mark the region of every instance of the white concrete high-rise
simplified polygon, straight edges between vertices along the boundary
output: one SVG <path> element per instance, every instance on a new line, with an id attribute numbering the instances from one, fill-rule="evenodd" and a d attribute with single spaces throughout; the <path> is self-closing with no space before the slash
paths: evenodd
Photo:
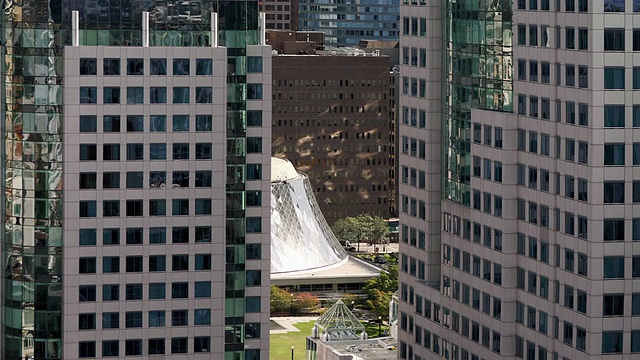
<path id="1" fill-rule="evenodd" d="M 121 1 L 52 3 L 32 0 L 6 5 L 4 27 L 11 40 L 5 43 L 2 69 L 3 121 L 2 158 L 3 209 L 2 332 L 0 358 L 9 360 L 102 358 L 231 359 L 256 360 L 269 358 L 269 305 L 271 93 L 271 49 L 260 30 L 257 1 L 215 2 L 211 0 L 143 2 Z"/>
<path id="2" fill-rule="evenodd" d="M 401 92 L 399 106 L 399 189 L 400 231 L 399 358 L 420 360 L 441 357 L 454 360 L 513 359 L 631 359 L 640 352 L 640 272 L 640 252 L 635 241 L 640 240 L 640 173 L 634 170 L 640 161 L 640 59 L 640 0 L 595 0 L 435 1 L 414 0 L 401 4 Z"/>

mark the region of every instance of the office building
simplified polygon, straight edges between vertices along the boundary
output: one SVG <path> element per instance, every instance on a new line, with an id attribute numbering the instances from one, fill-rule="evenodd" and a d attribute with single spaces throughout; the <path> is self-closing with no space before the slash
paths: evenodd
<path id="1" fill-rule="evenodd" d="M 274 30 L 266 30 L 266 43 L 272 47 L 272 49 L 278 53 L 289 54 L 298 54 L 302 53 L 313 54 L 318 50 L 324 50 L 325 42 L 325 34 L 317 31 L 296 31 Z"/>
<path id="2" fill-rule="evenodd" d="M 399 34 L 399 0 L 369 0 L 359 1 L 349 0 L 345 1 L 337 0 L 332 0 L 320 3 L 312 0 L 298 0 L 298 30 L 305 31 L 323 31 L 326 35 L 326 44 L 335 47 L 355 46 L 360 40 L 398 40 Z"/>
<path id="3" fill-rule="evenodd" d="M 3 173 L 4 203 L 2 347 L 2 359 L 66 359 L 140 356 L 179 359 L 268 359 L 270 146 L 270 123 L 271 101 L 271 52 L 259 35 L 257 2 L 230 2 L 222 4 L 205 1 L 163 3 L 59 2 L 26 1 L 5 6 L 6 51 L 3 60 L 3 114 L 5 125 Z"/>
<path id="4" fill-rule="evenodd" d="M 634 358 L 640 350 L 640 325 L 636 321 L 640 308 L 639 273 L 640 259 L 632 241 L 640 239 L 639 224 L 640 178 L 633 167 L 640 162 L 637 128 L 639 109 L 637 102 L 639 50 L 633 21 L 640 9 L 639 1 L 522 0 L 514 1 L 416 1 L 402 5 L 400 125 L 400 229 L 399 357 L 403 359 L 569 359 Z"/>
<path id="5" fill-rule="evenodd" d="M 296 30 L 297 28 L 298 0 L 260 0 L 260 10 L 265 13 L 266 17 L 265 16 L 266 29 L 292 30 Z"/>
<path id="6" fill-rule="evenodd" d="M 319 52 L 315 55 L 294 55 L 282 54 L 273 56 L 273 138 L 272 149 L 274 156 L 290 160 L 298 170 L 308 175 L 312 188 L 320 202 L 320 207 L 328 223 L 332 224 L 339 219 L 364 213 L 388 218 L 390 211 L 388 198 L 390 181 L 389 173 L 390 143 L 389 57 L 378 56 L 356 49 L 345 49 L 331 52 Z"/>

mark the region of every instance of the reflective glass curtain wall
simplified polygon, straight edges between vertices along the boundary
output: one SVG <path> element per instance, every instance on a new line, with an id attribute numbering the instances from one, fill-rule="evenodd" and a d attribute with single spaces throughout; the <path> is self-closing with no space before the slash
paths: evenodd
<path id="1" fill-rule="evenodd" d="M 399 34 L 399 0 L 299 0 L 298 29 L 308 31 L 323 31 L 326 35 L 326 44 L 334 46 L 354 46 L 362 39 L 389 40 L 398 40 Z"/>
<path id="2" fill-rule="evenodd" d="M 246 107 L 247 93 L 246 66 L 247 62 L 246 45 L 259 45 L 258 16 L 258 1 L 222 1 L 218 3 L 219 24 L 222 35 L 220 42 L 222 46 L 226 46 L 228 53 L 227 76 L 227 166 L 229 176 L 227 177 L 226 232 L 225 319 L 225 360 L 244 360 L 245 268 L 245 238 L 246 228 L 244 202 L 236 202 L 234 194 L 245 191 L 244 176 L 233 176 L 240 169 L 246 169 Z"/>
<path id="3" fill-rule="evenodd" d="M 475 108 L 489 110 L 512 112 L 513 82 L 513 66 L 511 36 L 512 30 L 512 19 L 511 0 L 448 1 L 445 10 L 445 40 L 444 63 L 446 67 L 445 94 L 443 121 L 443 162 L 444 198 L 470 205 L 470 169 L 471 165 L 470 144 L 471 110 Z"/>
<path id="4" fill-rule="evenodd" d="M 228 48 L 228 130 L 228 148 L 227 161 L 234 169 L 245 168 L 246 69 L 246 46 L 259 44 L 258 1 L 160 1 L 108 0 L 99 2 L 82 0 L 24 0 L 5 3 L 3 22 L 4 51 L 3 56 L 2 81 L 4 122 L 3 127 L 4 142 L 1 174 L 4 186 L 4 234 L 2 248 L 5 265 L 3 269 L 2 359 L 62 359 L 62 225 L 62 113 L 62 48 L 71 44 L 70 29 L 72 9 L 80 13 L 81 45 L 126 46 L 141 46 L 142 11 L 150 12 L 151 46 L 210 46 L 210 12 L 219 12 L 220 44 Z M 243 204 L 227 202 L 227 266 L 225 359 L 244 359 L 244 248 L 245 222 Z M 229 177 L 226 192 L 244 191 L 244 185 Z"/>
<path id="5" fill-rule="evenodd" d="M 2 90 L 4 95 L 3 108 L 3 138 L 2 167 L 4 235 L 2 239 L 3 272 L 2 277 L 2 333 L 3 359 L 59 359 L 62 351 L 62 190 L 62 136 L 61 132 L 62 110 L 62 69 L 61 58 L 62 48 L 68 41 L 67 23 L 63 21 L 62 1 L 25 0 L 20 2 L 4 2 Z"/>

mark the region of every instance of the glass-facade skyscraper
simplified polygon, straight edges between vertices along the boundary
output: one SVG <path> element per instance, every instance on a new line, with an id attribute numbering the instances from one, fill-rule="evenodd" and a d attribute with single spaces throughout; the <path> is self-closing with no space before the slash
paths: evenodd
<path id="1" fill-rule="evenodd" d="M 421 0 L 402 3 L 400 45 L 402 50 L 399 137 L 400 250 L 398 316 L 398 358 L 418 360 L 440 358 L 456 360 L 504 359 L 551 360 L 634 358 L 640 353 L 640 290 L 640 257 L 635 243 L 640 239 L 640 176 L 635 168 L 640 165 L 640 97 L 640 30 L 634 22 L 640 15 L 640 0 L 480 0 Z"/>
<path id="2" fill-rule="evenodd" d="M 258 1 L 73 1 L 13 1 L 4 5 L 2 71 L 3 135 L 2 158 L 3 202 L 2 351 L 2 359 L 51 359 L 165 354 L 167 358 L 193 358 L 256 359 L 268 357 L 268 319 L 268 274 L 269 232 L 268 209 L 269 175 L 270 129 L 261 125 L 270 123 L 270 50 L 260 41 Z M 219 28 L 212 29 L 215 17 Z"/>
<path id="3" fill-rule="evenodd" d="M 326 45 L 343 47 L 348 46 L 354 46 L 361 40 L 398 40 L 399 34 L 399 0 L 370 0 L 358 1 L 348 0 L 344 1 L 336 0 L 323 0 L 319 1 L 307 0 L 298 0 L 298 30 L 305 31 L 321 31 L 325 33 L 325 41 Z"/>

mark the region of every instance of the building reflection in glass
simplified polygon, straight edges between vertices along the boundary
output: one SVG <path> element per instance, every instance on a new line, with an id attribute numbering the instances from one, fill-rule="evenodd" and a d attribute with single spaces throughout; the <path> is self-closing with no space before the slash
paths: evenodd
<path id="1" fill-rule="evenodd" d="M 482 1 L 448 1 L 446 9 L 445 28 L 446 34 L 444 55 L 446 68 L 445 81 L 445 96 L 443 126 L 444 145 L 443 155 L 445 198 L 454 201 L 470 205 L 470 180 L 471 158 L 470 153 L 471 109 L 478 109 L 513 112 L 513 63 L 511 39 L 512 35 L 512 6 L 510 0 L 484 0 Z"/>

